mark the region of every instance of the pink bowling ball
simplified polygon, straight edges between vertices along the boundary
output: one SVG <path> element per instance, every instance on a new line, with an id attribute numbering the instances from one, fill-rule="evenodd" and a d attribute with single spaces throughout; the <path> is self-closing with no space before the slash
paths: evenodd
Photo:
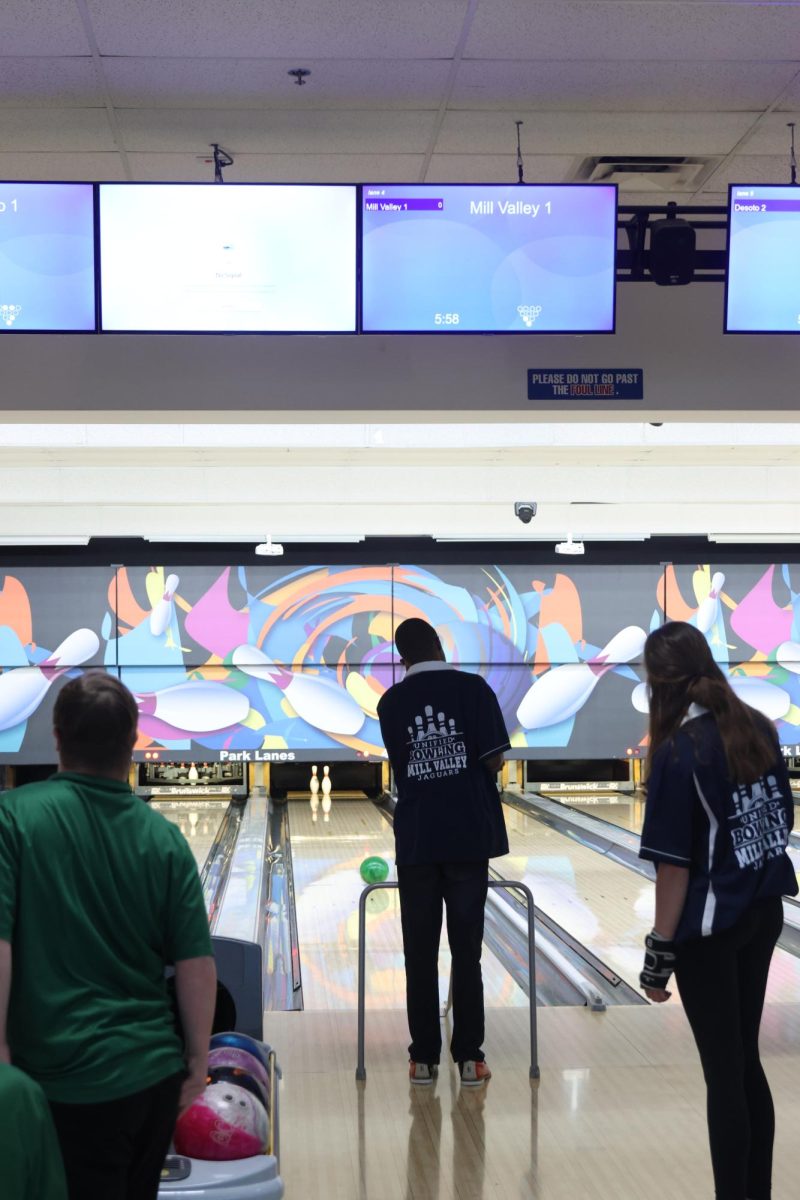
<path id="1" fill-rule="evenodd" d="M 203 1160 L 226 1161 L 242 1159 L 264 1153 L 267 1139 L 267 1116 L 263 1105 L 249 1092 L 237 1085 L 226 1082 L 209 1085 L 201 1096 L 178 1118 L 174 1138 L 176 1153 Z"/>
<path id="2" fill-rule="evenodd" d="M 209 1070 L 215 1067 L 228 1067 L 245 1071 L 260 1083 L 268 1095 L 269 1091 L 269 1077 L 267 1071 L 262 1062 L 246 1050 L 228 1046 L 211 1049 L 208 1058 L 208 1066 Z"/>

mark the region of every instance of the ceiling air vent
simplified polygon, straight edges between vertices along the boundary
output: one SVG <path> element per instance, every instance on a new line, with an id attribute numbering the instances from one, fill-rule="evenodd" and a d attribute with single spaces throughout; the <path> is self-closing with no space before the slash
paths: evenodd
<path id="1" fill-rule="evenodd" d="M 628 192 L 637 191 L 652 193 L 667 192 L 698 188 L 717 164 L 718 158 L 695 156 L 622 156 L 609 155 L 587 157 L 580 162 L 571 177 L 575 182 L 615 183 Z"/>

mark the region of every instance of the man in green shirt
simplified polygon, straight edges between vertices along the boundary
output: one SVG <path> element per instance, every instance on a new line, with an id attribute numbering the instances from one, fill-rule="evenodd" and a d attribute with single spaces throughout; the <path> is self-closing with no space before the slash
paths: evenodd
<path id="1" fill-rule="evenodd" d="M 0 1063 L 0 1186 L 0 1194 L 4 1200 L 67 1200 L 67 1190 L 59 1147 L 46 1099 L 40 1087 L 26 1075 L 10 1065 Z"/>
<path id="2" fill-rule="evenodd" d="M 0 1061 L 11 1061 L 40 1084 L 51 1106 L 66 1170 L 70 1200 L 154 1200 L 177 1112 L 199 1095 L 205 1085 L 208 1047 L 216 994 L 216 979 L 207 919 L 195 861 L 181 832 L 135 796 L 127 782 L 138 717 L 135 699 L 117 679 L 104 672 L 87 672 L 64 686 L 55 703 L 54 722 L 60 769 L 50 780 L 13 790 L 0 799 Z M 164 966 L 175 963 L 175 986 L 185 1043 L 177 1035 L 164 978 Z"/>

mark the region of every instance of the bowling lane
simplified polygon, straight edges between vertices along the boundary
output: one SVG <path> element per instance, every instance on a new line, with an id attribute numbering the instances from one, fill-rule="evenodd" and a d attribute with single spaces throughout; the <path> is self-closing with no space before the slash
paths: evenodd
<path id="1" fill-rule="evenodd" d="M 588 817 L 607 822 L 629 832 L 640 835 L 644 818 L 645 806 L 644 793 L 626 794 L 592 794 L 560 792 L 555 794 L 545 793 L 545 799 L 562 804 L 568 809 Z M 795 812 L 795 829 L 787 851 L 800 881 L 800 812 Z"/>
<path id="2" fill-rule="evenodd" d="M 289 819 L 305 1009 L 328 1010 L 357 1009 L 358 902 L 364 885 L 358 872 L 361 861 L 370 855 L 380 855 L 390 864 L 390 879 L 395 879 L 393 830 L 370 801 L 346 801 L 338 804 L 335 797 L 327 823 L 319 810 L 314 822 L 308 801 L 289 801 Z M 367 902 L 366 936 L 367 940 L 366 977 L 367 1010 L 405 1008 L 405 981 L 398 895 L 396 890 L 373 892 Z M 488 949 L 484 948 L 483 969 L 487 1006 L 525 1005 L 528 1000 Z M 440 961 L 440 997 L 446 998 L 451 960 L 444 935 Z"/>
<path id="3" fill-rule="evenodd" d="M 563 805 L 567 808 L 596 819 L 608 822 L 627 831 L 640 834 L 644 813 L 644 793 L 591 792 L 554 792 L 541 793 L 546 799 Z"/>
<path id="4" fill-rule="evenodd" d="M 152 800 L 150 804 L 152 808 L 159 812 L 180 829 L 190 846 L 197 862 L 198 870 L 202 871 L 211 848 L 230 804 L 228 796 L 217 799 L 204 797 L 188 798 L 179 800 Z"/>
<path id="5" fill-rule="evenodd" d="M 493 860 L 493 865 L 504 875 L 525 881 L 532 889 L 536 905 L 634 987 L 641 967 L 643 938 L 654 924 L 654 886 L 652 882 L 595 851 L 550 828 L 537 818 L 504 804 L 510 849 L 509 855 Z M 772 1001 L 795 1001 L 800 991 L 800 959 L 779 949 L 773 959 L 768 997 Z"/>

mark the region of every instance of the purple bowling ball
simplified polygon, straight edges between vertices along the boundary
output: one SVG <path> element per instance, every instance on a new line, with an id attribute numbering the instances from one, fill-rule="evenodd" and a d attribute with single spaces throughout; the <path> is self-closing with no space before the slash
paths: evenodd
<path id="1" fill-rule="evenodd" d="M 245 1071 L 260 1083 L 268 1094 L 269 1090 L 269 1075 L 261 1059 L 246 1050 L 232 1046 L 221 1046 L 210 1050 L 208 1058 L 208 1067 L 210 1072 L 213 1068 L 225 1067 Z"/>
<path id="2" fill-rule="evenodd" d="M 225 1047 L 241 1049 L 248 1052 L 261 1061 L 265 1068 L 268 1067 L 268 1051 L 263 1044 L 245 1034 L 231 1031 L 217 1033 L 212 1036 L 210 1043 L 211 1050 Z"/>

